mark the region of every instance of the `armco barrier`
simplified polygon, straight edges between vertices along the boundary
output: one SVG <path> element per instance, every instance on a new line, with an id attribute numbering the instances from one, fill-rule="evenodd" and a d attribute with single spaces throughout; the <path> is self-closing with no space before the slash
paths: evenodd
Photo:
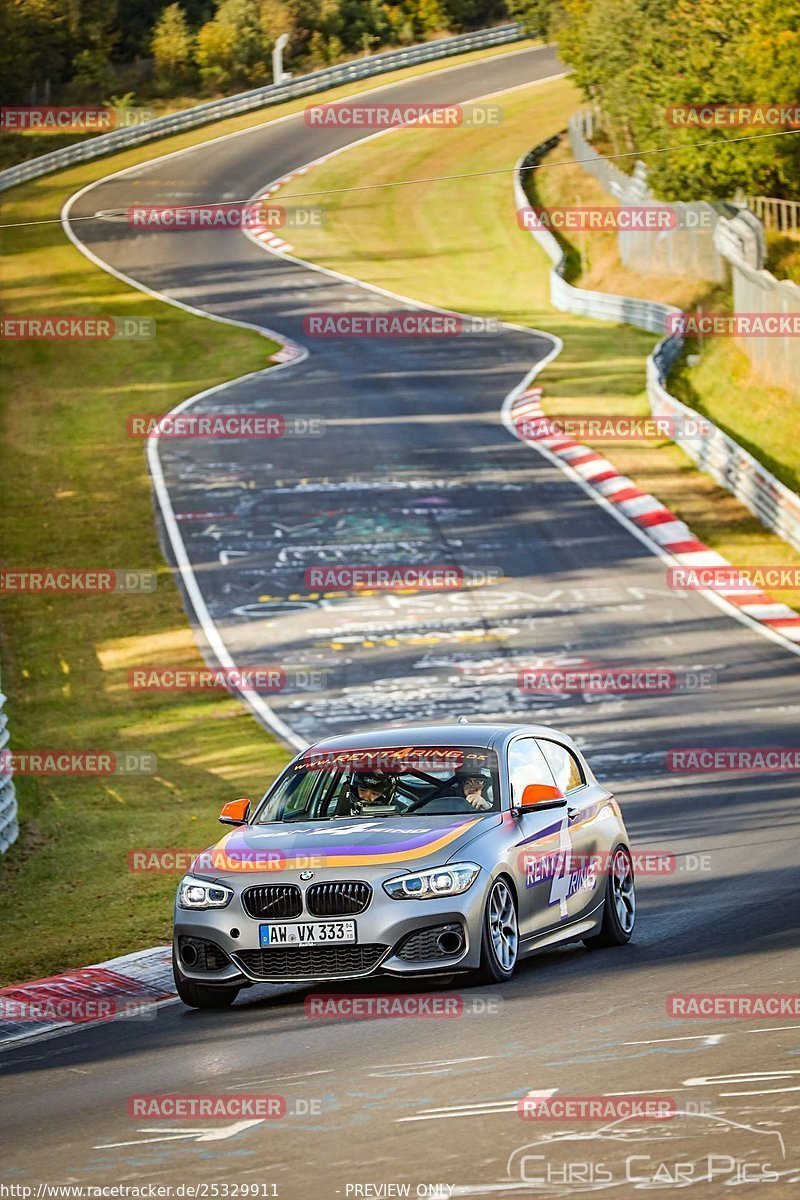
<path id="1" fill-rule="evenodd" d="M 704 435 L 675 439 L 693 461 L 742 502 L 768 528 L 800 550 L 800 498 L 771 474 L 753 457 L 707 418 L 702 418 L 707 431 Z M 667 315 L 681 311 L 673 306 L 578 288 L 564 280 L 566 258 L 556 237 L 547 229 L 531 229 L 531 233 L 553 264 L 550 274 L 551 303 L 559 310 L 600 320 L 627 324 L 655 333 L 665 333 Z M 689 418 L 696 424 L 698 414 L 671 395 L 665 387 L 669 372 L 679 357 L 683 346 L 683 338 L 673 335 L 661 340 L 647 358 L 647 391 L 652 415 Z M 517 211 L 530 204 L 522 183 L 523 168 L 533 166 L 559 143 L 556 136 L 536 147 L 517 167 L 514 182 Z"/>
<path id="2" fill-rule="evenodd" d="M 559 310 L 610 322 L 628 324 L 653 333 L 664 333 L 668 314 L 680 314 L 679 308 L 660 303 L 575 287 L 565 280 L 566 258 L 556 237 L 547 229 L 531 229 L 532 235 L 551 260 L 550 289 L 552 303 Z M 515 201 L 518 212 L 530 204 L 522 183 L 522 174 L 529 175 L 527 168 L 535 166 L 541 158 L 558 144 L 560 138 L 556 136 L 539 145 L 522 160 L 515 173 Z"/>
<path id="3" fill-rule="evenodd" d="M 386 52 L 303 75 L 284 83 L 267 85 L 244 93 L 199 105 L 128 128 L 89 138 L 73 146 L 50 152 L 0 172 L 0 191 L 54 171 L 222 119 L 322 91 L 340 85 L 422 63 L 520 40 L 526 36 L 518 24 L 507 25 L 441 39 L 408 48 Z"/>
<path id="4" fill-rule="evenodd" d="M 703 470 L 746 505 L 763 524 L 800 551 L 800 497 L 779 481 L 733 439 L 709 421 L 710 431 L 707 437 L 687 439 L 676 439 L 688 455 Z M 697 411 L 686 406 L 670 394 L 664 385 L 668 373 L 673 337 L 659 343 L 647 361 L 648 395 L 653 415 L 675 417 L 679 428 L 684 418 L 697 420 Z"/>
<path id="5" fill-rule="evenodd" d="M 0 759 L 0 852 L 4 852 L 16 839 L 18 835 L 17 807 L 15 791 L 13 780 L 11 773 Z M 6 696 L 0 690 L 0 753 L 8 748 L 9 738 L 7 716 L 5 709 Z"/>

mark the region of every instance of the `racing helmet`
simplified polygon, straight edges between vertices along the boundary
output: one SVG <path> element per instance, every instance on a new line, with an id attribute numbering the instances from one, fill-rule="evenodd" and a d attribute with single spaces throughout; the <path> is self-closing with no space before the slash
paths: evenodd
<path id="1" fill-rule="evenodd" d="M 480 779 L 483 785 L 482 790 L 484 797 L 488 800 L 492 800 L 492 779 L 491 772 L 486 765 L 478 763 L 471 765 L 465 763 L 457 769 L 455 773 L 456 779 L 462 787 L 467 779 Z"/>
<path id="2" fill-rule="evenodd" d="M 378 792 L 383 802 L 389 804 L 393 799 L 395 791 L 395 779 L 380 772 L 372 771 L 359 771 L 353 773 L 351 781 L 351 790 L 354 797 L 358 798 L 358 786 L 367 787 Z"/>
<path id="3" fill-rule="evenodd" d="M 484 785 L 491 784 L 491 772 L 487 766 L 482 764 L 468 765 L 470 764 L 464 764 L 455 771 L 456 777 L 459 781 L 469 778 L 479 778 L 484 781 Z"/>

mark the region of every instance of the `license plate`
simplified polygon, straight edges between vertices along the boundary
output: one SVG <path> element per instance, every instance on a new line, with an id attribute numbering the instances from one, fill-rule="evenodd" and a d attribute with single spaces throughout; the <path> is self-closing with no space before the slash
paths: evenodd
<path id="1" fill-rule="evenodd" d="M 343 921 L 339 922 L 324 922 L 260 925 L 260 943 L 261 947 L 283 945 L 316 945 L 332 943 L 355 943 L 357 939 L 355 921 Z"/>

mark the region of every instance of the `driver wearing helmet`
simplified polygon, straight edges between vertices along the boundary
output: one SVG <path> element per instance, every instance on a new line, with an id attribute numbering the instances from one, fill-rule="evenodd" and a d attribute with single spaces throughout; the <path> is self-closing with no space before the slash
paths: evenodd
<path id="1" fill-rule="evenodd" d="M 494 807 L 493 801 L 485 794 L 491 785 L 491 774 L 488 768 L 484 766 L 473 766 L 465 765 L 457 771 L 456 776 L 464 797 L 469 805 L 478 811 L 491 811 Z"/>
<path id="2" fill-rule="evenodd" d="M 398 806 L 395 801 L 395 780 L 383 773 L 370 771 L 355 772 L 350 785 L 350 808 L 352 815 L 361 815 L 369 812 L 370 808 L 383 808 L 390 807 L 396 810 Z"/>

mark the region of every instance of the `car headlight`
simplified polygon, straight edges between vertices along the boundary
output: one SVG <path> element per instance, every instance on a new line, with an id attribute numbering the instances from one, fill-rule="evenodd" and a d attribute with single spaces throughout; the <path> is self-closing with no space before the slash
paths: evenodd
<path id="1" fill-rule="evenodd" d="M 473 863 L 461 863 L 439 868 L 433 868 L 411 875 L 399 876 L 384 882 L 383 886 L 388 895 L 394 899 L 427 899 L 461 894 L 469 889 L 479 873 L 480 867 Z"/>
<path id="2" fill-rule="evenodd" d="M 181 882 L 178 892 L 178 904 L 181 908 L 194 909 L 222 908 L 228 905 L 234 893 L 231 888 L 219 883 L 202 880 L 188 875 Z"/>

